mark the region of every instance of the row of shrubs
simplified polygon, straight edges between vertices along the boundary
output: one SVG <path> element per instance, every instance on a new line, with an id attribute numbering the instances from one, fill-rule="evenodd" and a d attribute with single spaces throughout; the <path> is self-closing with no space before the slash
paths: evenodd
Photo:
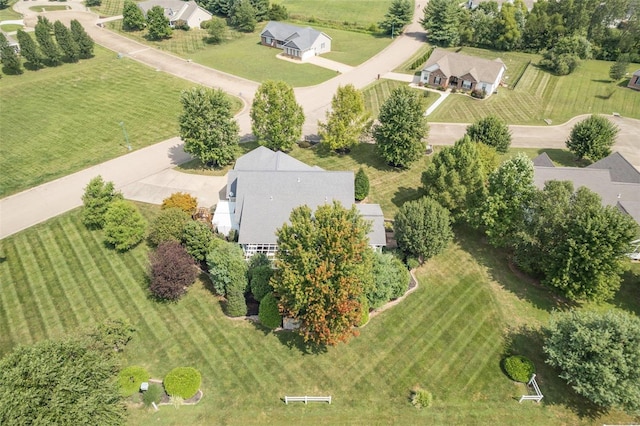
<path id="1" fill-rule="evenodd" d="M 159 403 L 162 396 L 163 392 L 174 398 L 189 399 L 196 395 L 201 385 L 201 374 L 197 369 L 190 367 L 177 367 L 170 371 L 162 382 L 164 389 L 158 385 L 152 383 L 147 390 L 143 394 L 143 402 L 146 406 L 150 406 L 152 402 Z M 118 379 L 121 395 L 125 397 L 129 397 L 140 391 L 141 383 L 149 381 L 150 377 L 149 373 L 142 367 L 138 366 L 129 366 L 119 372 Z"/>

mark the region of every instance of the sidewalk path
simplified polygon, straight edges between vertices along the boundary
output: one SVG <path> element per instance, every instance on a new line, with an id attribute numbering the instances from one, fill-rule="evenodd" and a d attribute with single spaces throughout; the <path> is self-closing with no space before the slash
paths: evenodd
<path id="1" fill-rule="evenodd" d="M 314 56 L 310 58 L 304 63 L 308 63 L 341 73 L 346 73 L 351 71 L 354 67 L 335 61 L 325 58 L 321 56 Z M 283 56 L 278 55 L 279 59 Z M 298 63 L 303 63 L 298 61 L 294 61 Z"/>

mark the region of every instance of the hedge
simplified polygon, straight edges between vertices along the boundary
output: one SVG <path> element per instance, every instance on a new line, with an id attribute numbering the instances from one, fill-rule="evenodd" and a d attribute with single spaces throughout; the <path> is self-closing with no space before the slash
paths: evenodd
<path id="1" fill-rule="evenodd" d="M 259 307 L 259 318 L 262 324 L 267 327 L 273 329 L 282 326 L 282 317 L 280 314 L 277 300 L 271 292 L 262 298 Z"/>
<path id="2" fill-rule="evenodd" d="M 199 371 L 191 367 L 177 367 L 168 373 L 163 382 L 166 393 L 171 396 L 177 396 L 186 399 L 193 397 L 199 389 L 201 384 L 201 375 Z"/>

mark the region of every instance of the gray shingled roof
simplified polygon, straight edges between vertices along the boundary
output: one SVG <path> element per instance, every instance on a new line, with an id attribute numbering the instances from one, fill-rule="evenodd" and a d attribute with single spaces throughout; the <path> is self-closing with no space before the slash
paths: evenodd
<path id="1" fill-rule="evenodd" d="M 368 235 L 371 245 L 380 246 L 386 246 L 386 236 L 384 226 L 384 216 L 379 204 L 357 204 L 356 207 L 364 219 L 372 222 L 372 229 Z"/>
<path id="2" fill-rule="evenodd" d="M 431 72 L 439 69 L 448 77 L 452 76 L 461 77 L 469 73 L 476 81 L 492 83 L 496 80 L 503 66 L 506 70 L 506 65 L 499 59 L 491 60 L 452 52 L 439 48 L 435 48 L 422 70 Z"/>
<path id="3" fill-rule="evenodd" d="M 354 172 L 313 171 L 258 171 L 254 172 L 246 171 L 240 173 L 237 184 L 236 217 L 240 224 L 239 243 L 243 244 L 250 243 L 274 244 L 278 241 L 274 232 L 288 221 L 291 212 L 296 206 L 307 205 L 314 211 L 318 206 L 336 201 L 341 202 L 343 206 L 348 207 L 353 204 L 354 196 Z"/>
<path id="4" fill-rule="evenodd" d="M 147 0 L 137 4 L 140 9 L 146 14 L 149 10 L 155 6 L 159 6 L 163 8 L 165 12 L 165 15 L 170 21 L 183 20 L 187 21 L 189 18 L 199 7 L 195 1 L 171 0 Z M 183 13 L 178 13 L 184 8 Z M 205 9 L 199 8 L 205 11 Z"/>
<path id="5" fill-rule="evenodd" d="M 300 27 L 293 25 L 275 21 L 269 21 L 261 33 L 261 37 L 267 36 L 275 39 L 283 43 L 285 46 L 295 48 L 299 50 L 306 50 L 310 48 L 319 36 L 323 34 L 330 39 L 332 38 L 322 32 L 309 27 Z"/>
<path id="6" fill-rule="evenodd" d="M 633 74 L 633 76 L 640 76 L 640 69 L 636 70 Z"/>
<path id="7" fill-rule="evenodd" d="M 587 166 L 587 168 L 594 169 L 605 169 L 610 171 L 612 180 L 616 182 L 640 183 L 640 172 L 632 165 L 618 152 L 615 152 L 607 157 Z"/>
<path id="8" fill-rule="evenodd" d="M 543 153 L 536 157 L 532 160 L 534 166 L 547 167 L 554 167 L 554 165 L 552 161 L 546 152 L 543 152 Z"/>

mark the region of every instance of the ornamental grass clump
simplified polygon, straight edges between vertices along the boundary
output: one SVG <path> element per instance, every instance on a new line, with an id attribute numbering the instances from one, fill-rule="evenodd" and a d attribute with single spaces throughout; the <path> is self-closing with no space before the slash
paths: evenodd
<path id="1" fill-rule="evenodd" d="M 415 388 L 412 392 L 411 398 L 411 402 L 416 408 L 420 409 L 429 407 L 431 404 L 433 399 L 433 395 L 428 391 L 424 389 L 420 388 Z"/>
<path id="2" fill-rule="evenodd" d="M 168 373 L 163 382 L 166 393 L 170 396 L 176 396 L 184 399 L 188 399 L 194 396 L 200 388 L 201 382 L 201 375 L 199 371 L 191 367 L 177 367 Z"/>
<path id="3" fill-rule="evenodd" d="M 508 377 L 515 381 L 525 383 L 529 381 L 533 373 L 535 373 L 535 368 L 533 362 L 524 356 L 518 355 L 514 355 L 504 359 L 503 364 L 504 370 Z"/>

